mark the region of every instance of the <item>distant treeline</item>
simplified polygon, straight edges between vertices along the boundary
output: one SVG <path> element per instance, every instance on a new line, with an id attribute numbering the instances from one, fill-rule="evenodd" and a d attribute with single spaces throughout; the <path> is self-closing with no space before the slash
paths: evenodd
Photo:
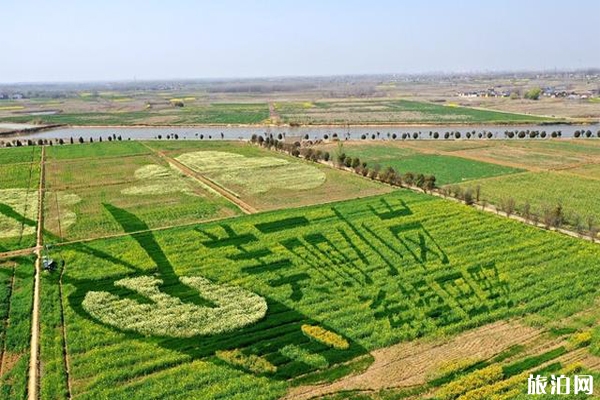
<path id="1" fill-rule="evenodd" d="M 82 144 L 87 142 L 94 143 L 94 138 L 90 137 L 87 141 L 81 136 L 79 138 L 75 138 L 71 137 L 68 139 L 61 139 L 63 138 L 55 139 L 43 139 L 41 138 L 36 140 L 30 139 L 23 140 L 19 139 L 14 139 L 8 142 L 0 141 L 0 147 L 11 147 L 34 146 L 36 145 L 41 146 L 46 145 L 51 146 L 56 145 L 73 144 L 77 143 Z M 112 134 L 106 137 L 105 139 L 101 136 L 96 139 L 97 142 L 102 142 L 105 140 L 109 142 L 116 141 L 122 141 L 123 139 L 121 135 Z M 126 139 L 130 141 L 130 138 Z"/>

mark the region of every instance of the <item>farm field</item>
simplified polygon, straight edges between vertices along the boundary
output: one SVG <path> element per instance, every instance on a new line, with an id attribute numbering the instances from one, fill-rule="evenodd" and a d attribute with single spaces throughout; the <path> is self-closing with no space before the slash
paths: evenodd
<path id="1" fill-rule="evenodd" d="M 153 141 L 147 142 L 150 147 L 165 154 L 215 182 L 247 203 L 259 210 L 269 210 L 301 206 L 385 193 L 391 191 L 389 187 L 362 179 L 322 165 L 309 162 L 240 142 L 208 142 L 188 141 L 184 142 Z"/>
<path id="2" fill-rule="evenodd" d="M 545 231 L 440 198 L 383 185 L 344 171 L 241 142 L 153 140 L 45 147 L 44 240 L 59 270 L 41 275 L 40 356 L 40 399 L 153 398 L 294 399 L 380 399 L 423 398 L 455 399 L 465 395 L 486 398 L 491 392 L 514 399 L 527 392 L 526 378 L 530 372 L 600 375 L 596 272 L 600 250 L 595 244 Z M 598 186 L 595 143 L 573 141 L 504 143 L 502 149 L 555 153 L 568 158 L 560 168 L 533 166 L 528 170 L 462 158 L 462 152 L 481 150 L 457 141 L 441 150 L 382 143 L 343 143 L 346 154 L 402 170 L 433 168 L 449 185 L 480 186 L 483 199 L 499 204 L 510 194 L 521 208 L 527 198 L 533 209 L 563 199 L 565 213 L 588 209 L 600 218 L 594 201 Z M 36 208 L 41 154 L 38 147 L 2 149 L 0 189 L 27 190 L 33 184 L 31 207 Z M 19 311 L 19 306 L 5 308 L 11 294 L 22 293 L 30 301 L 34 256 L 0 260 L 0 315 Z M 29 319 L 24 319 L 14 343 L 19 379 L 0 371 L 3 398 L 21 398 L 26 389 Z M 31 235 L 0 242 L 7 251 L 35 244 L 36 214 L 25 220 L 6 208 L 4 214 L 20 236 L 21 220 Z M 257 208 L 258 214 L 245 215 L 212 187 L 184 173 L 178 162 Z M 5 319 L 8 339 L 13 318 Z M 484 147 L 491 151 L 500 146 L 495 142 Z M 28 317 L 31 303 L 23 303 Z M 334 156 L 336 148 L 324 146 Z"/>
<path id="3" fill-rule="evenodd" d="M 16 148 L 14 153 L 9 149 L 0 150 L 0 252 L 33 246 L 35 242 L 35 232 L 38 208 L 38 197 L 40 150 L 32 147 Z"/>
<path id="4" fill-rule="evenodd" d="M 235 215 L 239 212 L 237 208 L 198 182 L 186 176 L 155 155 L 139 142 L 112 142 L 70 146 L 56 147 L 48 154 L 46 166 L 46 182 L 45 207 L 45 229 L 54 236 L 54 240 L 73 240 L 122 233 L 121 227 L 115 222 L 105 204 L 112 204 L 136 214 L 145 221 L 142 229 L 150 229 L 196 222 Z"/>
<path id="5" fill-rule="evenodd" d="M 37 123 L 79 125 L 173 125 L 295 123 L 302 124 L 435 124 L 472 124 L 479 123 L 502 124 L 522 124 L 559 121 L 564 119 L 531 114 L 464 107 L 451 102 L 435 103 L 422 99 L 391 98 L 387 99 L 313 99 L 305 101 L 283 98 L 271 103 L 270 99 L 253 96 L 223 96 L 214 100 L 206 98 L 206 93 L 161 95 L 151 94 L 119 95 L 114 92 L 95 96 L 83 95 L 59 101 L 47 99 L 17 101 L 0 109 L 0 123 Z M 184 104 L 180 108 L 174 104 Z"/>
<path id="6" fill-rule="evenodd" d="M 572 174 L 588 178 L 599 180 L 600 178 L 600 164 L 586 164 L 570 169 L 565 169 L 563 172 L 567 174 Z"/>
<path id="7" fill-rule="evenodd" d="M 526 316 L 529 324 L 544 326 L 592 307 L 598 286 L 595 271 L 600 250 L 596 245 L 546 232 L 441 199 L 401 190 L 383 196 L 240 217 L 211 223 L 62 246 L 54 250 L 53 257 L 65 260 L 62 303 L 57 288 L 58 273 L 43 278 L 42 297 L 60 303 L 64 310 L 72 396 L 78 398 L 172 397 L 277 399 L 285 394 L 289 387 L 333 380 L 356 370 L 364 370 L 372 361 L 367 352 L 406 341 L 451 335 L 503 319 Z M 521 373 L 568 353 L 548 338 L 539 344 L 540 358 L 511 348 L 502 377 L 522 377 Z M 42 311 L 43 364 L 57 366 L 63 364 L 57 308 Z M 57 367 L 42 377 L 42 398 L 65 398 L 64 371 Z M 137 232 L 142 222 L 133 214 L 111 204 L 108 208 L 115 221 L 127 232 Z M 432 385 L 442 386 L 475 370 L 459 370 Z M 207 301 L 222 310 L 218 325 L 207 310 Z M 206 325 L 189 324 L 199 317 Z M 189 317 L 173 320 L 181 312 Z M 346 368 L 341 364 L 353 360 Z"/>
<path id="8" fill-rule="evenodd" d="M 530 203 L 532 212 L 541 216 L 545 208 L 552 209 L 561 203 L 568 222 L 572 222 L 576 213 L 584 220 L 588 216 L 594 216 L 596 220 L 600 219 L 600 205 L 597 200 L 597 194 L 600 189 L 600 180 L 594 177 L 588 177 L 568 172 L 545 171 L 543 172 L 530 172 L 514 175 L 509 178 L 499 177 L 474 181 L 462 184 L 463 187 L 473 187 L 480 185 L 482 198 L 493 204 L 500 205 L 509 198 L 515 199 L 517 211 L 522 211 L 526 202 Z M 586 172 L 593 171 L 593 167 L 581 168 Z"/>
<path id="9" fill-rule="evenodd" d="M 193 101 L 183 108 L 175 107 L 166 100 L 159 109 L 147 108 L 144 102 L 133 102 L 128 107 L 126 102 L 119 101 L 111 104 L 107 107 L 105 103 L 100 103 L 101 110 L 86 110 L 87 107 L 77 107 L 81 110 L 47 115 L 21 115 L 0 117 L 0 122 L 28 123 L 26 122 L 36 121 L 48 124 L 86 125 L 177 125 L 200 124 L 256 124 L 265 122 L 269 117 L 268 105 L 264 103 L 229 103 L 197 104 Z M 88 107 L 94 107 L 91 103 Z"/>
<path id="10" fill-rule="evenodd" d="M 283 121 L 289 123 L 312 124 L 344 124 L 351 123 L 355 124 L 396 123 L 468 123 L 535 123 L 554 120 L 551 118 L 513 113 L 509 113 L 455 106 L 447 104 L 436 104 L 427 102 L 401 99 L 378 100 L 347 100 L 303 102 L 275 102 L 275 109 Z"/>
<path id="11" fill-rule="evenodd" d="M 451 156 L 420 153 L 408 147 L 402 147 L 395 143 L 387 145 L 371 144 L 363 144 L 354 142 L 345 144 L 341 150 L 332 145 L 323 146 L 322 149 L 326 149 L 331 152 L 343 152 L 349 157 L 359 157 L 361 161 L 366 161 L 369 168 L 379 164 L 382 168 L 391 167 L 402 173 L 409 172 L 435 176 L 437 185 L 462 182 L 479 178 L 510 174 L 522 171 L 518 169 Z"/>
<path id="12" fill-rule="evenodd" d="M 600 162 L 600 141 L 594 140 L 561 139 L 557 140 L 491 140 L 483 142 L 475 142 L 466 140 L 448 141 L 406 141 L 402 145 L 420 152 L 449 155 L 518 168 L 537 171 L 542 170 L 567 168 L 590 162 Z"/>
<path id="13" fill-rule="evenodd" d="M 40 158 L 41 148 L 37 147 L 20 147 L 16 148 L 13 148 L 8 151 L 0 151 L 0 165 L 12 164 L 19 163 L 25 163 L 38 162 Z"/>
<path id="14" fill-rule="evenodd" d="M 0 260 L 0 396 L 4 399 L 21 399 L 26 397 L 29 356 L 29 345 L 31 329 L 31 312 L 33 293 L 33 257 L 20 257 Z"/>
<path id="15" fill-rule="evenodd" d="M 127 156 L 150 154 L 149 149 L 144 146 L 139 142 L 133 141 L 114 142 L 90 143 L 83 146 L 53 146 L 47 147 L 46 152 L 47 158 L 50 162 L 54 161 L 80 159 L 89 159 L 110 157 L 111 158 L 117 158 Z"/>

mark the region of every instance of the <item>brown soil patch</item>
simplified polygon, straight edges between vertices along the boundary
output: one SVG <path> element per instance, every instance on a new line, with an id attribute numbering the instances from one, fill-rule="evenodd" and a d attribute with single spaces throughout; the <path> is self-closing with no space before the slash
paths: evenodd
<path id="1" fill-rule="evenodd" d="M 21 358 L 22 354 L 14 353 L 10 352 L 6 352 L 3 354 L 2 365 L 2 376 L 7 375 L 5 374 L 9 373 L 19 360 Z"/>
<path id="2" fill-rule="evenodd" d="M 377 390 L 391 388 L 407 387 L 425 384 L 428 377 L 434 374 L 445 365 L 467 359 L 488 359 L 514 345 L 532 340 L 541 334 L 539 330 L 514 322 L 500 321 L 458 335 L 450 339 L 431 342 L 419 341 L 398 344 L 393 346 L 373 351 L 374 362 L 367 370 L 360 374 L 346 377 L 336 382 L 320 385 L 293 387 L 284 399 L 308 399 L 345 390 Z"/>
<path id="3" fill-rule="evenodd" d="M 598 371 L 600 370 L 600 357 L 589 354 L 585 354 L 587 355 L 584 355 L 580 362 L 587 369 Z"/>

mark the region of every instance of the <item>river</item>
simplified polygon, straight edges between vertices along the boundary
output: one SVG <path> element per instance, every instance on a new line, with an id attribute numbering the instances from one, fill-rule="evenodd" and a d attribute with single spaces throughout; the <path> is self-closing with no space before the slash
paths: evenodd
<path id="1" fill-rule="evenodd" d="M 465 139 L 467 132 L 475 132 L 475 138 L 481 133 L 485 136 L 490 132 L 492 138 L 505 139 L 505 131 L 545 131 L 549 138 L 552 132 L 560 132 L 563 138 L 573 137 L 575 131 L 591 131 L 593 137 L 598 137 L 600 132 L 600 125 L 540 125 L 536 126 L 482 125 L 480 126 L 413 126 L 409 127 L 391 126 L 355 126 L 345 127 L 341 126 L 333 127 L 318 126 L 288 127 L 253 126 L 247 127 L 231 126 L 177 127 L 69 127 L 19 135 L 19 139 L 65 139 L 81 137 L 87 141 L 90 137 L 96 140 L 101 137 L 105 139 L 109 136 L 121 136 L 123 140 L 132 139 L 142 139 L 173 138 L 176 134 L 178 139 L 220 139 L 234 140 L 239 139 L 248 139 L 254 134 L 259 135 L 272 134 L 276 139 L 280 134 L 288 138 L 293 137 L 316 139 L 333 138 L 335 133 L 340 138 L 359 139 L 364 135 L 368 138 L 372 137 L 384 139 L 392 138 L 395 133 L 397 139 L 402 139 L 403 135 L 407 135 L 413 140 L 416 133 L 418 139 L 431 139 L 437 131 L 440 139 L 444 139 L 445 133 L 460 132 L 460 137 Z M 16 138 L 8 136 L 4 139 Z M 451 133 L 451 139 L 456 137 Z"/>

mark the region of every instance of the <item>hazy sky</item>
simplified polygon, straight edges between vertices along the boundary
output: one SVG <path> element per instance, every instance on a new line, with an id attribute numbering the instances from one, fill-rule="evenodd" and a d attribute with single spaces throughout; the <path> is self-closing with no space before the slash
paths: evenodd
<path id="1" fill-rule="evenodd" d="M 461 72 L 478 71 L 600 67 L 600 0 L 563 0 L 395 1 L 373 0 L 364 1 L 312 0 L 293 1 L 227 0 L 203 1 L 179 0 L 170 1 L 138 0 L 0 0 L 0 82 L 107 80 L 276 76 L 451 71 Z"/>

